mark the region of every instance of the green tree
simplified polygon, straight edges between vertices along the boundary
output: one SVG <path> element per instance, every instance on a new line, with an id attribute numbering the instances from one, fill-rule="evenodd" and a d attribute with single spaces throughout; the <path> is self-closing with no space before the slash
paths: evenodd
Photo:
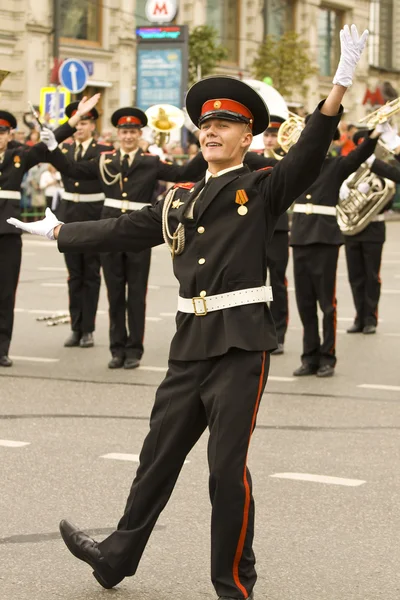
<path id="1" fill-rule="evenodd" d="M 284 33 L 279 39 L 272 35 L 268 35 L 265 40 L 259 47 L 255 58 L 251 66 L 252 75 L 258 80 L 262 80 L 268 76 L 272 79 L 273 85 L 283 96 L 287 96 L 299 89 L 304 96 L 307 90 L 306 81 L 309 77 L 317 73 L 318 69 L 314 67 L 309 57 L 309 44 L 305 41 L 294 31 Z"/>
<path id="2" fill-rule="evenodd" d="M 218 39 L 218 31 L 211 26 L 205 25 L 195 27 L 190 33 L 189 38 L 189 83 L 192 84 L 198 80 L 198 76 L 203 77 L 212 74 L 215 68 L 220 62 L 226 58 L 228 53 L 226 48 L 219 44 Z"/>

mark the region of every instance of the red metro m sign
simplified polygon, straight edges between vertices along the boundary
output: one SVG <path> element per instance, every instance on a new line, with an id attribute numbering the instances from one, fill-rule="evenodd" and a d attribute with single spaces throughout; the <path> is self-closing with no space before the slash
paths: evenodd
<path id="1" fill-rule="evenodd" d="M 147 19 L 151 22 L 158 23 L 168 23 L 172 21 L 175 17 L 177 12 L 178 4 L 178 0 L 148 0 L 146 4 L 146 15 Z"/>

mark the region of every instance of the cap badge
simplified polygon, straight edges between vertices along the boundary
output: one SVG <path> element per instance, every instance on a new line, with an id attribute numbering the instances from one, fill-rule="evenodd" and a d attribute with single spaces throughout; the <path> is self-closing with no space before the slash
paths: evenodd
<path id="1" fill-rule="evenodd" d="M 220 109 L 222 105 L 221 101 L 217 100 L 214 103 L 214 108 L 216 109 Z"/>
<path id="2" fill-rule="evenodd" d="M 127 117 L 127 122 L 131 122 L 131 120 L 132 120 L 130 116 Z"/>

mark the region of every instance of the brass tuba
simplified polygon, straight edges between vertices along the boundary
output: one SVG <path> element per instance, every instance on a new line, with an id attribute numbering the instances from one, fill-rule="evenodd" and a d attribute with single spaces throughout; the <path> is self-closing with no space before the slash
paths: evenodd
<path id="1" fill-rule="evenodd" d="M 160 147 L 169 141 L 171 131 L 182 128 L 185 120 L 185 116 L 182 110 L 172 105 L 164 104 L 158 104 L 150 107 L 145 113 L 148 120 L 148 126 L 156 132 L 155 142 Z"/>
<path id="2" fill-rule="evenodd" d="M 277 140 L 280 147 L 287 153 L 290 149 L 298 140 L 305 126 L 305 119 L 289 111 L 289 116 L 287 120 L 281 125 L 278 132 L 278 136 Z"/>

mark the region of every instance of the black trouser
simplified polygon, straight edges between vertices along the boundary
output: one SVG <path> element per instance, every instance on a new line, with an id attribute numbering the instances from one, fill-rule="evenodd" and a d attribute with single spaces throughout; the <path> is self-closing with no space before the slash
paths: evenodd
<path id="1" fill-rule="evenodd" d="M 0 356 L 8 355 L 13 329 L 15 299 L 20 270 L 22 249 L 22 243 L 21 236 L 17 234 L 0 234 Z"/>
<path id="2" fill-rule="evenodd" d="M 110 326 L 110 351 L 113 356 L 117 356 L 141 359 L 143 352 L 143 342 L 145 326 L 146 296 L 151 257 L 151 249 L 138 253 L 107 253 L 100 255 L 108 294 Z"/>
<path id="3" fill-rule="evenodd" d="M 278 231 L 273 234 L 271 242 L 268 246 L 267 251 L 267 267 L 269 271 L 269 278 L 273 293 L 273 301 L 270 305 L 271 314 L 274 321 L 276 330 L 278 343 L 283 344 L 287 330 L 289 314 L 288 305 L 288 297 L 286 273 L 289 257 L 289 237 L 288 232 L 282 231 Z"/>
<path id="4" fill-rule="evenodd" d="M 83 254 L 66 253 L 64 256 L 68 272 L 69 306 L 69 310 L 71 318 L 71 329 L 76 332 L 83 333 L 90 333 L 94 331 L 95 327 L 95 320 L 99 298 L 101 278 L 100 275 L 100 255 L 91 253 Z"/>
<path id="5" fill-rule="evenodd" d="M 295 289 L 297 306 L 303 326 L 303 347 L 302 362 L 317 366 L 328 365 L 335 366 L 336 362 L 335 346 L 336 342 L 336 322 L 337 318 L 336 309 L 337 305 L 336 296 L 336 277 L 339 247 L 335 245 L 321 244 L 314 244 L 306 246 L 293 246 L 293 254 Z M 321 344 L 319 332 L 317 302 L 323 313 L 323 339 Z"/>
<path id="6" fill-rule="evenodd" d="M 378 315 L 378 306 L 381 288 L 380 270 L 383 246 L 383 242 L 370 242 L 353 240 L 347 236 L 345 239 L 345 249 L 349 280 L 356 310 L 355 324 L 362 327 L 368 325 L 377 325 Z"/>
<path id="7" fill-rule="evenodd" d="M 208 426 L 210 434 L 208 445 L 209 490 L 212 507 L 211 526 L 211 579 L 218 595 L 236 598 L 247 598 L 256 582 L 255 559 L 252 547 L 254 528 L 254 507 L 251 478 L 246 465 L 248 450 L 263 390 L 268 376 L 269 356 L 266 352 L 251 352 L 232 348 L 226 355 L 201 361 L 170 361 L 167 374 L 157 391 L 150 421 L 150 430 L 145 440 L 140 456 L 140 463 L 127 502 L 124 514 L 118 525 L 118 529 L 100 544 L 100 549 L 115 570 L 124 575 L 132 575 L 136 572 L 140 559 L 153 528 L 172 492 L 186 456 Z"/>

